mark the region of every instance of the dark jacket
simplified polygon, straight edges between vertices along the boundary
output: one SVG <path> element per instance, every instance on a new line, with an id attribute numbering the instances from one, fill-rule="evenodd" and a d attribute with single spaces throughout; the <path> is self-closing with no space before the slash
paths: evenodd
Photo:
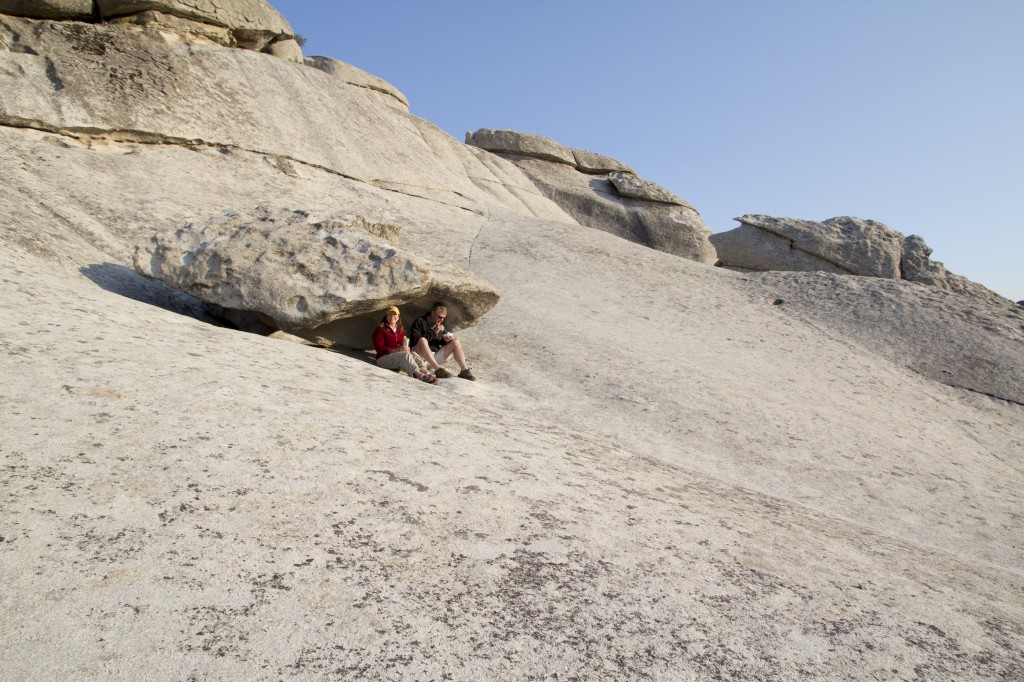
<path id="1" fill-rule="evenodd" d="M 427 319 L 427 314 L 415 319 L 409 330 L 410 345 L 414 348 L 418 343 L 420 338 L 426 338 L 430 349 L 435 352 L 445 345 L 445 341 L 440 337 L 445 331 L 443 324 L 441 333 L 436 333 Z"/>

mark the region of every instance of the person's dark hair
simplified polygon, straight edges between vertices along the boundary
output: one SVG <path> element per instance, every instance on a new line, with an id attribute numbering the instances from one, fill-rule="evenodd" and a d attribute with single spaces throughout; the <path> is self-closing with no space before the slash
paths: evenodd
<path id="1" fill-rule="evenodd" d="M 447 307 L 443 302 L 437 301 L 431 306 L 430 313 L 435 316 L 439 313 L 447 314 Z"/>

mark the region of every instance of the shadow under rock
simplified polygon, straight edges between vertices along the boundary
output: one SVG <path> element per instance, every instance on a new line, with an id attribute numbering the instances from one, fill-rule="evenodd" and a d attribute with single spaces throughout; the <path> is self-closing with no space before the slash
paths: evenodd
<path id="1" fill-rule="evenodd" d="M 222 320 L 212 315 L 206 310 L 202 301 L 192 296 L 176 290 L 159 281 L 147 279 L 128 267 L 120 264 L 107 262 L 100 264 L 93 264 L 80 268 L 80 272 L 91 281 L 107 291 L 211 324 L 223 327 L 229 326 Z"/>
<path id="2" fill-rule="evenodd" d="M 120 264 L 107 262 L 100 264 L 93 264 L 80 269 L 80 273 L 105 290 L 119 295 L 220 327 L 238 329 L 239 327 L 227 320 L 212 314 L 202 300 L 174 289 L 163 282 L 146 278 L 129 267 Z M 362 350 L 354 350 L 337 347 L 327 348 L 311 343 L 306 343 L 311 347 L 326 350 L 376 366 L 375 354 Z M 239 329 L 248 333 L 257 333 L 251 330 Z"/>

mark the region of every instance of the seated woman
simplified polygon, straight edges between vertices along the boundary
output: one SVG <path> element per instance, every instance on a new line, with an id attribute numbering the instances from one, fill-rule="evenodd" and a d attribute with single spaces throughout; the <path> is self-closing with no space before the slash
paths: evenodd
<path id="1" fill-rule="evenodd" d="M 398 307 L 391 306 L 387 311 L 383 320 L 373 333 L 372 340 L 377 356 L 376 362 L 378 366 L 388 369 L 401 369 L 411 376 L 428 383 L 434 383 L 437 379 L 429 373 L 425 363 L 415 354 L 410 352 L 404 328 L 401 322 Z"/>

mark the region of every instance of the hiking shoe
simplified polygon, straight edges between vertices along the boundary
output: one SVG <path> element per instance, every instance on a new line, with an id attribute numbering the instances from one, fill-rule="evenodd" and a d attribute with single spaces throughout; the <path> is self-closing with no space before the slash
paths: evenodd
<path id="1" fill-rule="evenodd" d="M 436 380 L 436 378 L 427 372 L 422 372 L 415 377 L 424 382 L 433 384 Z"/>
<path id="2" fill-rule="evenodd" d="M 436 378 L 441 379 L 451 378 L 452 374 L 444 368 L 440 368 L 435 371 Z"/>
<path id="3" fill-rule="evenodd" d="M 474 381 L 477 379 L 473 374 L 470 369 L 466 369 L 461 371 L 458 375 L 459 378 Z"/>

